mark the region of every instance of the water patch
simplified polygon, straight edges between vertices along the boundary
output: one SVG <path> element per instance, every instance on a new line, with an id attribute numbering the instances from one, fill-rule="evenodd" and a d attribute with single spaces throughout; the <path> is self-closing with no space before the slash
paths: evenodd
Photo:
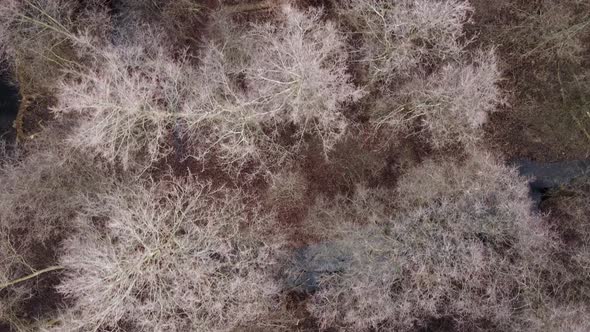
<path id="1" fill-rule="evenodd" d="M 572 181 L 577 178 L 590 175 L 590 160 L 580 160 L 546 163 L 541 163 L 528 160 L 515 160 L 512 164 L 518 168 L 519 172 L 522 176 L 530 177 L 532 179 L 529 184 L 531 197 L 537 206 L 542 202 L 548 192 L 553 189 L 568 185 Z"/>
<path id="2" fill-rule="evenodd" d="M 20 100 L 18 87 L 14 82 L 9 75 L 8 72 L 0 68 L 0 139 L 9 140 L 13 140 L 15 137 L 15 130 L 13 126 L 15 120 L 18 112 Z"/>

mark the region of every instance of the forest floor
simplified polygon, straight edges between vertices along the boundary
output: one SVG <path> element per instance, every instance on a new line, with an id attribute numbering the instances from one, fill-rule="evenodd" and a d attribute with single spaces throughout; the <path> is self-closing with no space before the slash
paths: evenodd
<path id="1" fill-rule="evenodd" d="M 543 12 L 542 1 L 525 1 L 503 0 L 496 1 L 472 0 L 472 4 L 475 8 L 473 23 L 467 27 L 473 35 L 477 36 L 476 43 L 488 47 L 497 47 L 505 80 L 503 84 L 510 97 L 509 102 L 504 111 L 493 114 L 486 128 L 488 140 L 495 149 L 501 152 L 509 159 L 529 159 L 544 162 L 585 159 L 590 158 L 590 105 L 583 91 L 577 91 L 579 87 L 575 75 L 583 80 L 590 70 L 590 47 L 586 49 L 576 64 L 565 59 L 547 58 L 551 50 L 543 48 L 541 43 L 532 43 L 528 40 L 538 26 L 538 20 L 551 19 Z M 590 38 L 588 34 L 579 38 L 588 45 Z M 554 38 L 568 38 L 559 36 L 561 31 L 554 31 Z M 556 10 L 571 11 L 576 9 L 556 8 Z M 563 30 L 571 26 L 564 22 Z M 563 13 L 556 12 L 555 16 Z"/>
<path id="2" fill-rule="evenodd" d="M 504 79 L 502 86 L 509 96 L 508 101 L 501 111 L 491 115 L 489 123 L 485 125 L 486 141 L 492 149 L 501 154 L 508 160 L 523 159 L 546 162 L 590 159 L 590 98 L 583 86 L 590 76 L 590 46 L 586 49 L 579 61 L 566 61 L 562 59 L 546 58 L 546 52 L 526 40 L 535 28 L 535 21 L 530 17 L 540 16 L 542 1 L 510 0 L 471 0 L 475 10 L 472 22 L 467 27 L 469 34 L 476 38 L 472 47 L 497 48 Z M 306 203 L 319 194 L 332 195 L 352 190 L 352 186 L 360 179 L 369 180 L 369 185 L 378 183 L 393 187 L 401 169 L 417 163 L 429 155 L 429 149 L 416 140 L 408 138 L 383 151 L 375 152 L 365 148 L 366 140 L 358 136 L 336 147 L 334 154 L 337 161 L 329 164 L 322 160 L 320 151 L 307 151 L 297 166 L 302 170 L 309 185 Z M 48 99 L 39 98 L 28 100 L 20 122 L 21 134 L 29 138 L 51 121 L 48 110 L 54 101 Z M 291 234 L 295 246 L 301 246 L 313 240 L 298 230 L 298 224 L 306 213 L 306 206 L 296 206 L 285 210 L 280 217 Z M 307 319 L 304 308 L 305 296 L 292 294 L 293 311 L 300 312 L 301 320 L 300 330 L 315 330 L 314 322 Z M 332 1 L 305 0 L 300 2 L 302 6 L 326 6 L 329 15 Z M 446 322 L 433 322 L 431 331 L 444 331 Z M 586 44 L 590 45 L 590 34 L 580 37 Z M 47 297 L 52 294 L 37 297 L 43 303 L 47 304 Z M 40 309 L 31 303 L 32 316 Z M 193 165 L 193 172 L 203 166 Z"/>

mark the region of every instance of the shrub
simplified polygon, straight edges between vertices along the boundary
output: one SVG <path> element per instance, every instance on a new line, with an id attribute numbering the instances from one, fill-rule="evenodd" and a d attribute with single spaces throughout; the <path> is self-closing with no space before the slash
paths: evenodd
<path id="1" fill-rule="evenodd" d="M 406 101 L 405 105 L 397 107 L 390 107 L 380 114 L 375 114 L 374 123 L 379 127 L 385 127 L 389 130 L 406 130 L 415 119 L 419 119 L 425 137 L 436 149 L 456 143 L 467 145 L 477 142 L 482 135 L 481 126 L 487 122 L 488 114 L 495 112 L 500 105 L 505 101 L 498 84 L 501 79 L 501 73 L 497 67 L 497 60 L 493 50 L 485 52 L 481 50 L 474 54 L 472 63 L 459 62 L 445 65 L 439 71 L 425 79 L 418 79 L 408 84 L 395 96 L 401 101 Z"/>
<path id="2" fill-rule="evenodd" d="M 222 189 L 214 189 L 209 185 L 174 180 L 121 187 L 102 197 L 94 206 L 93 213 L 78 219 L 79 232 L 66 240 L 61 261 L 67 272 L 58 290 L 74 300 L 73 307 L 65 313 L 62 324 L 56 329 L 67 331 L 83 331 L 105 329 L 135 328 L 139 331 L 205 331 L 230 330 L 260 318 L 273 307 L 277 288 L 270 275 L 275 249 L 261 241 L 261 226 L 270 218 L 260 213 L 258 207 L 245 205 L 243 193 Z M 103 220 L 93 224 L 92 214 Z"/>
<path id="3" fill-rule="evenodd" d="M 457 60 L 463 52 L 464 42 L 463 24 L 467 22 L 468 16 L 472 9 L 465 0 L 446 0 L 442 1 L 426 0 L 413 1 L 407 0 L 393 2 L 386 0 L 344 0 L 338 9 L 339 13 L 344 17 L 351 26 L 353 31 L 359 35 L 360 41 L 361 62 L 368 66 L 369 80 L 373 83 L 380 83 L 384 88 L 400 79 L 412 77 L 418 69 L 424 69 L 448 60 Z"/>
<path id="4" fill-rule="evenodd" d="M 396 191 L 363 189 L 351 198 L 338 198 L 333 202 L 321 200 L 310 214 L 309 223 L 328 238 L 334 238 L 341 251 L 348 252 L 348 262 L 342 272 L 324 277 L 320 284 L 320 289 L 311 299 L 308 308 L 324 328 L 339 327 L 354 330 L 410 330 L 426 326 L 429 320 L 450 319 L 458 330 L 474 330 L 479 329 L 520 330 L 522 319 L 518 316 L 520 306 L 528 307 L 538 282 L 534 267 L 542 262 L 546 253 L 545 248 L 551 245 L 536 216 L 532 214 L 526 181 L 518 177 L 515 170 L 503 166 L 488 154 L 476 153 L 462 163 L 429 161 L 403 175 Z"/>

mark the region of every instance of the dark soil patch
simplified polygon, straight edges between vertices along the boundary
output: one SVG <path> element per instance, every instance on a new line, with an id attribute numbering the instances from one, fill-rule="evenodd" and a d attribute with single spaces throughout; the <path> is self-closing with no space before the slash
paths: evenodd
<path id="1" fill-rule="evenodd" d="M 324 12 L 327 18 L 336 18 L 335 7 L 338 4 L 339 0 L 296 0 L 292 2 L 294 2 L 297 7 L 304 8 L 310 8 L 308 7 L 317 8 L 321 8 Z"/>
<path id="2" fill-rule="evenodd" d="M 351 128 L 346 136 L 328 154 L 326 159 L 320 142 L 311 143 L 303 153 L 303 157 L 300 166 L 310 185 L 308 195 L 313 196 L 320 194 L 330 197 L 340 194 L 348 195 L 353 193 L 356 185 L 367 185 L 371 187 L 382 187 L 393 188 L 401 174 L 409 168 L 419 163 L 430 155 L 432 151 L 428 145 L 416 136 L 407 136 L 400 135 L 394 138 L 388 137 L 386 133 L 380 137 L 371 135 L 371 129 L 360 126 L 356 128 Z"/>
<path id="3" fill-rule="evenodd" d="M 199 142 L 191 141 L 181 136 L 175 129 L 171 128 L 166 143 L 166 147 L 171 149 L 171 153 L 151 167 L 149 174 L 156 180 L 165 178 L 171 175 L 182 178 L 188 178 L 193 177 L 197 178 L 201 181 L 208 182 L 215 188 L 221 188 L 221 187 L 245 190 L 248 194 L 261 195 L 266 191 L 268 184 L 263 175 L 258 172 L 259 165 L 254 162 L 247 163 L 236 168 L 236 173 L 230 172 L 228 166 L 224 165 L 224 161 L 219 157 L 220 153 L 214 149 L 210 151 L 206 158 L 198 158 L 193 154 L 199 154 L 195 151 L 201 151 L 207 147 L 199 146 Z"/>
<path id="4" fill-rule="evenodd" d="M 455 317 L 449 316 L 443 316 L 445 317 L 431 318 L 425 320 L 415 327 L 414 332 L 449 332 L 472 331 L 501 331 L 493 323 L 487 320 L 483 319 L 468 321 L 457 320 Z"/>
<path id="5" fill-rule="evenodd" d="M 33 281 L 32 292 L 31 297 L 22 303 L 22 310 L 25 315 L 21 318 L 32 321 L 48 318 L 55 318 L 53 314 L 57 313 L 57 309 L 63 306 L 65 301 L 62 295 L 57 292 L 55 287 L 60 284 L 60 272 L 52 271 L 41 277 L 40 277 Z"/>
<path id="6" fill-rule="evenodd" d="M 320 142 L 312 142 L 303 153 L 301 168 L 310 185 L 309 192 L 310 196 L 321 194 L 329 197 L 333 197 L 338 194 L 348 194 L 352 193 L 354 189 L 354 185 L 365 180 L 369 180 L 371 173 L 375 173 L 379 171 L 379 159 L 373 152 L 367 149 L 363 149 L 362 142 L 359 142 L 355 137 L 351 137 L 335 146 L 334 150 L 329 153 L 327 161 L 323 149 Z"/>
<path id="7" fill-rule="evenodd" d="M 293 331 L 303 332 L 320 331 L 320 326 L 316 319 L 310 316 L 306 308 L 307 301 L 309 297 L 309 295 L 298 292 L 289 292 L 287 295 L 287 302 L 286 309 L 293 314 L 297 321 L 297 325 L 292 327 Z"/>
<path id="8" fill-rule="evenodd" d="M 456 323 L 452 317 L 442 317 L 440 318 L 433 318 L 424 322 L 423 322 L 422 326 L 416 329 L 416 332 L 453 332 L 458 331 Z"/>
<path id="9" fill-rule="evenodd" d="M 55 118 L 49 109 L 57 103 L 56 97 L 40 94 L 38 95 L 34 95 L 24 96 L 24 97 L 21 103 L 18 115 L 15 121 L 15 125 L 18 139 L 22 141 L 32 139 L 47 126 L 49 122 Z"/>
<path id="10" fill-rule="evenodd" d="M 292 248 L 299 248 L 311 242 L 315 242 L 316 240 L 313 235 L 308 234 L 303 224 L 307 216 L 309 209 L 313 204 L 313 200 L 307 199 L 299 205 L 287 206 L 276 206 L 273 208 L 277 209 L 277 221 L 280 226 L 280 232 L 287 235 L 287 245 Z"/>

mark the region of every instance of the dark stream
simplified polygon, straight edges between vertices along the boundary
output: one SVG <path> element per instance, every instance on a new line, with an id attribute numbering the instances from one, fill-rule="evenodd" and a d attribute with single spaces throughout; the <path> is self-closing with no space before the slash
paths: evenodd
<path id="1" fill-rule="evenodd" d="M 9 141 L 15 139 L 15 129 L 12 127 L 17 115 L 20 100 L 18 87 L 13 83 L 8 73 L 0 68 L 0 139 Z"/>
<path id="2" fill-rule="evenodd" d="M 577 178 L 590 176 L 590 160 L 581 160 L 567 161 L 548 163 L 541 163 L 528 160 L 516 160 L 511 163 L 518 168 L 520 174 L 531 179 L 529 183 L 531 197 L 537 206 L 548 197 L 547 195 L 551 190 L 567 185 Z"/>

